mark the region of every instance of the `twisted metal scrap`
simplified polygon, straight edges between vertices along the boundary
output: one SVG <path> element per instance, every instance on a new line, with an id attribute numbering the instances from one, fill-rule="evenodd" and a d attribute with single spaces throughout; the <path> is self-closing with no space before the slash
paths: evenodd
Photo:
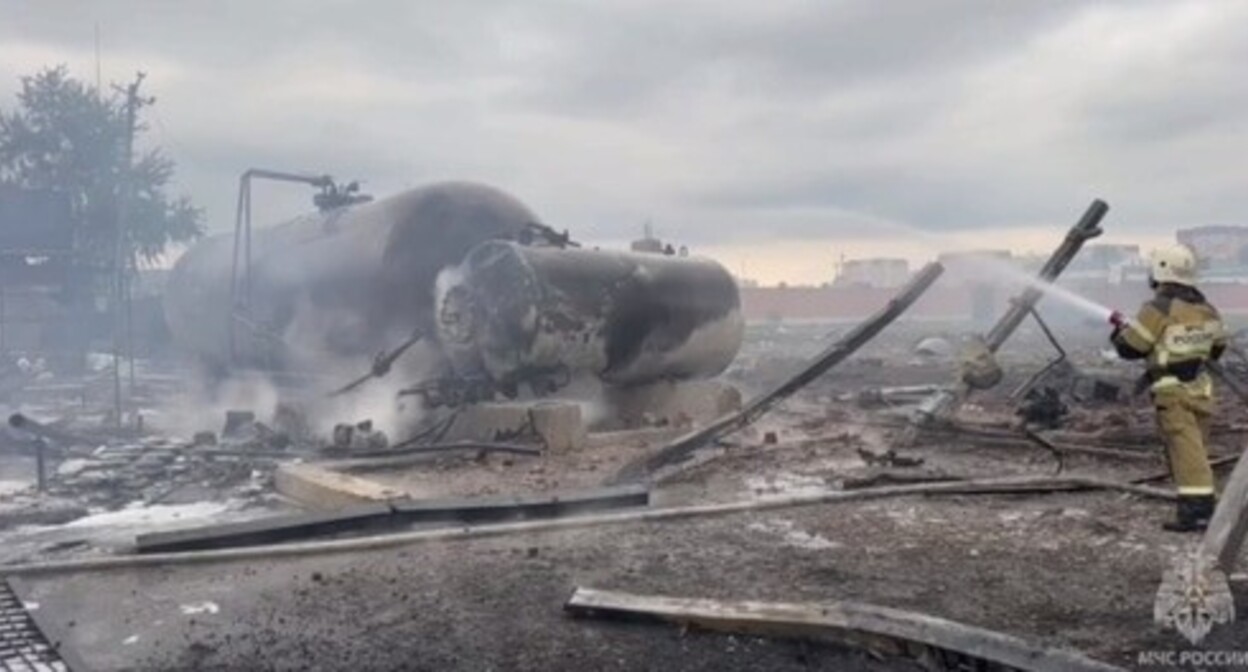
<path id="1" fill-rule="evenodd" d="M 1169 570 L 1165 572 L 1154 603 L 1154 621 L 1163 628 L 1172 627 L 1194 645 L 1201 643 L 1215 625 L 1230 623 L 1235 620 L 1234 602 L 1226 574 L 1220 569 L 1216 558 L 1202 551 L 1201 547 L 1197 545 L 1180 552 L 1174 559 Z"/>

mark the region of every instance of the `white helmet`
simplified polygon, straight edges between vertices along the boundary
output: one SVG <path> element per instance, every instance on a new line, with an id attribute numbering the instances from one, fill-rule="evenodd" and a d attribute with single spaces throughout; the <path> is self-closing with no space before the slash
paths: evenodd
<path id="1" fill-rule="evenodd" d="M 1188 286 L 1194 286 L 1196 282 L 1197 260 L 1192 250 L 1187 245 L 1176 245 L 1165 248 L 1154 250 L 1151 255 L 1151 279 L 1158 283 L 1171 283 Z"/>

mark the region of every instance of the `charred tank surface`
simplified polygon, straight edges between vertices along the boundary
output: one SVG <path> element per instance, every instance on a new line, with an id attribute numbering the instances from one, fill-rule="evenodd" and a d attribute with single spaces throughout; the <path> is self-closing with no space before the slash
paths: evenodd
<path id="1" fill-rule="evenodd" d="M 209 237 L 191 248 L 172 269 L 165 298 L 165 318 L 174 337 L 184 349 L 215 366 L 239 365 L 271 369 L 299 369 L 317 362 L 323 356 L 369 356 L 396 345 L 419 328 L 432 329 L 435 281 L 441 269 L 458 264 L 477 243 L 496 238 L 519 238 L 537 218 L 519 201 L 494 187 L 470 183 L 441 183 L 410 190 L 370 203 L 307 216 L 254 232 L 250 290 L 240 287 L 236 310 L 231 304 L 233 234 Z"/>
<path id="2" fill-rule="evenodd" d="M 485 374 L 506 389 L 527 382 L 539 393 L 553 391 L 577 376 L 587 373 L 612 386 L 638 385 L 663 380 L 681 380 L 714 376 L 722 372 L 736 355 L 743 336 L 743 324 L 736 282 L 722 266 L 708 259 L 551 247 L 529 247 L 493 240 L 473 248 L 460 267 L 447 272 L 447 278 L 439 283 L 437 333 L 442 346 L 461 375 Z"/>

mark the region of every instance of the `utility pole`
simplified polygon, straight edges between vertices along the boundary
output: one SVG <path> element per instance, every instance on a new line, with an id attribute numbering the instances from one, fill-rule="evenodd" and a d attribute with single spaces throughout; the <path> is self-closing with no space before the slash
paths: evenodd
<path id="1" fill-rule="evenodd" d="M 133 188 L 132 179 L 134 141 L 137 130 L 137 115 L 140 107 L 154 103 L 155 98 L 139 96 L 139 90 L 146 73 L 138 72 L 133 82 L 124 88 L 114 85 L 115 89 L 124 94 L 125 125 L 123 143 L 123 168 L 121 172 L 117 205 L 112 296 L 114 405 L 117 427 L 122 425 L 122 393 L 120 360 L 124 350 L 129 356 L 129 376 L 130 394 L 134 393 L 134 373 L 133 352 L 129 330 L 128 310 L 122 311 L 122 303 L 128 299 L 126 279 L 127 261 L 132 255 L 126 236 Z"/>
<path id="2" fill-rule="evenodd" d="M 96 86 L 96 92 L 97 98 L 102 94 L 101 61 L 100 25 L 98 19 L 94 25 L 95 70 Z"/>

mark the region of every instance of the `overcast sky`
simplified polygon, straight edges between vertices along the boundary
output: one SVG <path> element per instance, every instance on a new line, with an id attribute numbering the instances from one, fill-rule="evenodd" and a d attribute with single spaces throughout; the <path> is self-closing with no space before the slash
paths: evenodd
<path id="1" fill-rule="evenodd" d="M 1248 0 L 1197 2 L 766 0 L 481 1 L 345 0 L 60 1 L 0 0 L 0 107 L 11 107 L 19 76 L 62 62 L 87 81 L 96 79 L 94 27 L 100 26 L 103 82 L 123 82 L 141 68 L 158 103 L 147 113 L 148 142 L 162 144 L 179 164 L 179 188 L 204 207 L 214 230 L 231 225 L 238 173 L 250 166 L 317 172 L 362 179 L 376 195 L 454 177 L 491 183 L 518 196 L 548 223 L 600 244 L 625 244 L 650 219 L 657 231 L 763 281 L 827 281 L 839 255 L 890 254 L 919 258 L 952 247 L 1048 248 L 1096 196 L 1110 202 L 1106 241 L 1153 244 L 1172 238 L 1174 228 L 1204 224 L 1248 224 Z M 302 187 L 262 185 L 254 197 L 262 219 L 278 220 L 309 206 Z"/>

